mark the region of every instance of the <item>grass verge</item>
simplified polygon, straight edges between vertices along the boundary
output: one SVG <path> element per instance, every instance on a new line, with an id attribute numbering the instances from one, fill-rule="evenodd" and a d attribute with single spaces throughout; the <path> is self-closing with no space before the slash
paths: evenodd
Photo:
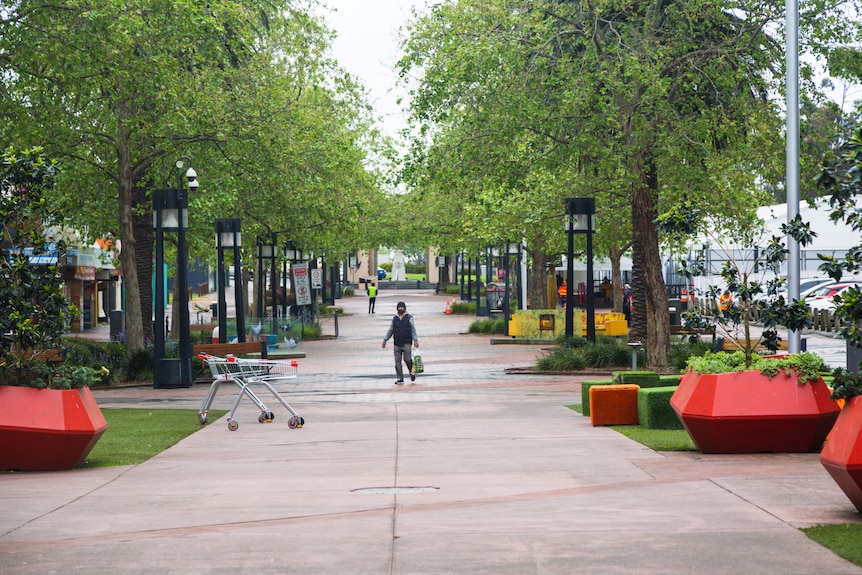
<path id="1" fill-rule="evenodd" d="M 108 424 L 107 428 L 86 459 L 79 467 L 97 467 L 130 465 L 142 463 L 162 451 L 172 446 L 203 427 L 199 421 L 197 410 L 181 409 L 149 409 L 123 408 L 123 409 L 101 409 Z M 208 419 L 209 424 L 217 420 L 228 412 L 224 410 L 210 410 Z"/>
<path id="2" fill-rule="evenodd" d="M 851 524 L 821 525 L 801 529 L 809 538 L 858 566 L 862 566 L 862 524 Z"/>
<path id="3" fill-rule="evenodd" d="M 656 451 L 697 451 L 697 448 L 687 432 L 683 430 L 648 429 L 637 425 L 615 425 L 610 428 L 645 446 Z M 579 404 L 567 405 L 568 408 L 583 414 L 583 406 Z"/>

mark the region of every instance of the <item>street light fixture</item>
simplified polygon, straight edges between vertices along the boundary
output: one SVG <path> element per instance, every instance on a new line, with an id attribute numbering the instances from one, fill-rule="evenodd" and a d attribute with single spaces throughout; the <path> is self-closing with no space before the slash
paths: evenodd
<path id="1" fill-rule="evenodd" d="M 215 220 L 218 266 L 218 313 L 219 343 L 227 343 L 226 280 L 225 251 L 232 250 L 233 258 L 235 285 L 235 304 L 236 310 L 237 336 L 238 342 L 245 342 L 244 307 L 243 293 L 241 287 L 242 268 L 240 251 L 242 246 L 241 233 L 241 220 L 237 218 L 221 218 Z"/>
<path id="2" fill-rule="evenodd" d="M 587 322 L 587 339 L 595 344 L 595 315 L 593 273 L 592 235 L 594 231 L 595 198 L 568 198 L 565 200 L 566 216 L 565 224 L 568 242 L 567 253 L 567 271 L 566 320 L 566 337 L 572 337 L 574 329 L 573 315 L 574 311 L 574 270 L 573 266 L 574 252 L 573 242 L 574 234 L 586 234 L 587 248 L 587 276 L 586 280 L 587 300 L 586 318 Z"/>
<path id="3" fill-rule="evenodd" d="M 188 192 L 195 192 L 199 187 L 196 171 L 191 167 L 183 171 L 184 161 L 192 162 L 186 155 L 176 161 L 177 175 L 177 188 L 162 190 L 155 190 L 153 194 L 154 228 L 156 232 L 156 323 L 154 331 L 155 345 L 154 388 L 192 387 L 192 350 L 190 334 L 188 299 L 188 280 L 186 236 L 188 225 Z M 165 359 L 165 336 L 164 325 L 165 321 L 164 234 L 165 232 L 177 231 L 177 270 L 176 274 L 179 317 L 174 319 L 179 323 L 179 359 Z M 187 185 L 182 182 L 185 176 Z"/>

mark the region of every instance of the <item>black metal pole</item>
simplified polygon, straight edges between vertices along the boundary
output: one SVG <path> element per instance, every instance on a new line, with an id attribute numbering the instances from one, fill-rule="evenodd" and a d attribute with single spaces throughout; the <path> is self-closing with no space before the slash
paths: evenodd
<path id="1" fill-rule="evenodd" d="M 573 318 L 574 310 L 574 268 L 573 264 L 574 254 L 574 222 L 572 221 L 571 204 L 567 200 L 566 209 L 567 226 L 566 230 L 567 234 L 567 266 L 566 279 L 567 287 L 565 305 L 565 336 L 570 339 L 574 334 L 574 322 Z"/>
<path id="2" fill-rule="evenodd" d="M 181 385 L 185 387 L 192 387 L 192 350 L 190 338 L 190 333 L 188 301 L 188 258 L 186 242 L 186 233 L 188 205 L 188 193 L 182 186 L 182 171 L 179 176 L 178 194 L 180 213 L 178 235 L 178 257 L 177 276 L 179 287 L 179 315 L 180 327 L 179 332 L 180 336 L 179 347 L 181 366 Z"/>
<path id="3" fill-rule="evenodd" d="M 241 247 L 239 241 L 237 241 L 240 237 L 240 220 L 237 218 L 237 225 L 234 243 L 234 278 L 235 298 L 237 333 L 238 342 L 246 342 L 245 321 L 245 294 L 243 290 L 244 285 L 242 271 Z"/>
<path id="4" fill-rule="evenodd" d="M 155 190 L 153 194 L 153 205 L 155 220 L 156 239 L 155 268 L 155 296 L 154 305 L 155 311 L 154 330 L 154 356 L 155 360 L 154 375 L 159 373 L 159 365 L 165 356 L 165 342 L 164 325 L 165 321 L 164 266 L 164 237 L 162 217 L 162 209 L 164 202 L 164 190 Z"/>
<path id="5" fill-rule="evenodd" d="M 510 298 L 509 294 L 510 284 L 509 263 L 510 265 L 509 254 L 509 247 L 507 242 L 503 259 L 505 272 L 505 289 L 503 301 L 504 313 L 504 333 L 506 337 L 510 336 L 509 328 L 510 314 Z"/>
<path id="6" fill-rule="evenodd" d="M 219 343 L 225 343 L 228 341 L 227 336 L 226 303 L 225 258 L 224 250 L 222 242 L 222 234 L 227 232 L 224 220 L 217 219 L 215 223 L 216 230 L 217 250 L 217 278 L 218 306 L 217 311 L 218 317 Z"/>
<path id="7" fill-rule="evenodd" d="M 593 234 L 592 225 L 592 216 L 589 214 L 587 237 L 586 236 L 587 246 L 587 339 L 594 344 L 596 341 L 595 316 L 594 287 L 593 268 L 593 255 L 592 238 Z"/>

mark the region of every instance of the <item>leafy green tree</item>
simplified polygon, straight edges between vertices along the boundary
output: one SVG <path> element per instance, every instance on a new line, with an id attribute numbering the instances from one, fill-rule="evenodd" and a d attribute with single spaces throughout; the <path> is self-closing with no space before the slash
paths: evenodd
<path id="1" fill-rule="evenodd" d="M 39 147 L 18 152 L 10 146 L 2 154 L 0 161 L 0 297 L 4 303 L 3 312 L 0 316 L 0 331 L 3 341 L 0 351 L 0 385 L 65 387 L 95 380 L 94 371 L 88 368 L 77 370 L 83 379 L 63 379 L 70 373 L 58 374 L 62 370 L 47 367 L 45 363 L 47 356 L 61 346 L 62 337 L 78 314 L 77 308 L 69 303 L 64 290 L 64 282 L 57 262 L 66 252 L 65 242 L 58 238 L 63 220 L 57 205 L 50 200 L 49 193 L 57 174 L 57 164 L 46 158 Z"/>
<path id="2" fill-rule="evenodd" d="M 220 0 L 201 4 L 177 3 L 171 0 L 136 0 L 132 2 L 62 2 L 51 6 L 23 0 L 0 14 L 0 65 L 3 71 L 3 133 L 27 141 L 46 141 L 51 154 L 63 161 L 64 169 L 58 188 L 64 196 L 64 208 L 84 233 L 110 232 L 122 241 L 121 264 L 126 286 L 127 340 L 131 352 L 142 346 L 150 330 L 150 277 L 152 262 L 151 190 L 176 186 L 175 159 L 192 155 L 202 186 L 190 200 L 189 251 L 212 254 L 212 218 L 242 215 L 247 239 L 274 230 L 317 246 L 352 239 L 375 183 L 364 169 L 363 139 L 370 131 L 359 88 L 326 58 L 330 34 L 310 13 L 308 3 L 288 0 L 280 2 Z M 327 230 L 325 222 L 337 222 Z"/>
<path id="3" fill-rule="evenodd" d="M 553 194 L 550 205 L 562 206 L 564 197 L 596 195 L 599 214 L 604 204 L 611 208 L 606 225 L 613 226 L 625 217 L 630 223 L 630 237 L 605 236 L 600 224 L 599 240 L 608 251 L 632 244 L 634 308 L 630 337 L 646 341 L 649 367 L 664 368 L 669 344 L 667 300 L 654 218 L 683 197 L 726 215 L 739 211 L 734 198 L 757 189 L 758 175 L 768 174 L 782 153 L 778 111 L 769 96 L 781 87 L 776 73 L 785 59 L 780 29 L 785 12 L 777 3 L 685 1 L 635 3 L 566 1 L 456 0 L 436 5 L 411 25 L 401 72 L 413 83 L 414 160 L 408 167 L 425 178 L 412 180 L 426 186 L 429 178 L 439 179 L 434 191 L 452 185 L 469 205 L 499 207 L 516 182 L 528 193 Z M 818 49 L 852 29 L 835 6 L 815 1 L 801 13 L 801 40 L 805 49 Z M 559 253 L 562 233 L 554 231 L 550 209 L 538 216 L 546 228 L 548 253 Z M 524 186 L 538 174 L 563 185 L 557 190 Z M 524 201 L 511 210 L 529 222 L 518 207 L 535 205 Z M 486 192 L 483 197 L 465 191 L 479 187 Z M 733 193 L 718 198 L 717 189 Z"/>

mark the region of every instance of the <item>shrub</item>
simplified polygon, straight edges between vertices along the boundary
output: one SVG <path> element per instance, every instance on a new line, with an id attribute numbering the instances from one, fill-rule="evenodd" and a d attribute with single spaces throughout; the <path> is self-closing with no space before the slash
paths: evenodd
<path id="1" fill-rule="evenodd" d="M 459 302 L 451 305 L 450 308 L 452 314 L 459 315 L 475 315 L 476 311 L 476 306 L 475 302 Z"/>
<path id="2" fill-rule="evenodd" d="M 629 347 L 615 338 L 601 336 L 594 345 L 583 338 L 577 336 L 570 338 L 558 338 L 559 347 L 547 356 L 537 359 L 536 368 L 540 370 L 561 371 L 581 370 L 588 367 L 597 368 L 619 367 L 630 365 L 631 355 Z"/>
<path id="3" fill-rule="evenodd" d="M 578 348 L 566 347 L 561 347 L 548 355 L 537 360 L 536 364 L 536 368 L 543 371 L 572 371 L 585 369 L 588 363 Z"/>
<path id="4" fill-rule="evenodd" d="M 755 353 L 749 366 L 746 362 L 746 353 L 741 351 L 731 353 L 724 352 L 714 353 L 708 352 L 703 356 L 690 358 L 687 364 L 687 368 L 702 374 L 710 374 L 740 371 L 748 369 L 757 370 L 771 378 L 781 371 L 789 375 L 795 370 L 800 383 L 819 379 L 821 373 L 829 371 L 821 357 L 809 352 L 788 355 L 777 358 L 766 358 Z"/>
<path id="5" fill-rule="evenodd" d="M 694 342 L 686 341 L 673 344 L 668 354 L 668 364 L 677 372 L 684 372 L 686 369 L 686 364 L 689 358 L 693 356 L 702 356 L 708 352 L 712 351 L 714 347 L 712 343 L 704 341 L 698 341 Z"/>
<path id="6" fill-rule="evenodd" d="M 155 360 L 155 351 L 153 346 L 147 346 L 147 347 L 133 351 L 129 356 L 126 366 L 126 380 L 131 381 L 144 381 L 153 379 L 153 371 Z"/>
<path id="7" fill-rule="evenodd" d="M 468 329 L 469 333 L 500 334 L 505 333 L 504 326 L 504 322 L 502 318 L 496 319 L 485 319 L 474 321 Z"/>

